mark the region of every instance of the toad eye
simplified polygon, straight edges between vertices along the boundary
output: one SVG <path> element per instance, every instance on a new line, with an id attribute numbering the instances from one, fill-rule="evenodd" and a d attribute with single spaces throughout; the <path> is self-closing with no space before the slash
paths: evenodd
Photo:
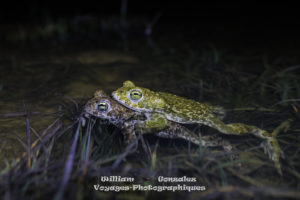
<path id="1" fill-rule="evenodd" d="M 142 96 L 142 92 L 137 90 L 134 90 L 130 92 L 130 98 L 135 101 L 137 101 L 141 99 L 143 95 Z"/>
<path id="2" fill-rule="evenodd" d="M 98 110 L 102 112 L 103 112 L 107 111 L 109 106 L 108 105 L 106 102 L 99 102 L 98 105 Z"/>

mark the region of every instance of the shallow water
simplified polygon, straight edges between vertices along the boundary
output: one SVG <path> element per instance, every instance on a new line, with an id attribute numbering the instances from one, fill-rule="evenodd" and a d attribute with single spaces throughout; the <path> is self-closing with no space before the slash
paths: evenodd
<path id="1" fill-rule="evenodd" d="M 30 116 L 30 126 L 39 134 L 57 117 L 53 114 L 59 111 L 62 102 L 69 98 L 79 101 L 83 99 L 89 99 L 97 89 L 102 89 L 109 92 L 121 85 L 122 81 L 130 79 L 133 71 L 137 72 L 137 65 L 140 64 L 138 58 L 120 51 L 110 51 L 96 50 L 86 51 L 84 50 L 75 54 L 61 55 L 63 56 L 39 53 L 39 55 L 25 56 L 21 54 L 10 59 L 9 57 L 2 57 L 1 70 L 1 83 L 3 86 L 0 92 L 0 113 L 3 114 L 20 112 L 24 112 L 23 104 L 23 100 L 29 112 L 40 112 L 40 115 Z M 0 118 L 1 154 L 0 158 L 10 160 L 17 157 L 25 150 L 16 136 L 26 142 L 25 117 L 12 117 L 10 118 Z M 32 140 L 36 136 L 32 135 Z"/>
<path id="2" fill-rule="evenodd" d="M 31 142 L 37 138 L 34 132 L 41 134 L 58 116 L 60 112 L 64 112 L 70 107 L 73 112 L 76 101 L 80 107 L 90 98 L 97 89 L 101 89 L 108 93 L 121 86 L 122 82 L 126 80 L 132 80 L 138 85 L 161 91 L 166 91 L 196 100 L 203 101 L 229 108 L 242 107 L 264 107 L 268 108 L 285 98 L 294 98 L 297 93 L 294 83 L 299 80 L 292 71 L 282 76 L 280 72 L 299 63 L 299 57 L 294 49 L 288 46 L 273 49 L 272 45 L 265 49 L 263 44 L 246 48 L 243 44 L 233 45 L 228 41 L 214 42 L 201 38 L 185 37 L 179 34 L 170 36 L 166 33 L 157 38 L 159 51 L 148 46 L 145 40 L 129 43 L 129 49 L 124 49 L 122 44 L 114 45 L 110 47 L 79 45 L 70 46 L 62 44 L 45 48 L 41 46 L 27 49 L 23 45 L 19 48 L 9 48 L 0 54 L 0 114 L 24 112 L 24 102 L 29 112 L 39 112 L 39 114 L 29 116 L 31 131 Z M 26 150 L 26 130 L 25 117 L 1 117 L 0 122 L 0 159 L 9 162 L 21 156 Z M 252 171 L 256 172 L 255 181 L 272 186 L 299 187 L 294 181 L 298 179 L 294 177 L 290 184 L 287 176 L 285 182 L 277 175 L 266 155 L 261 149 L 251 152 L 240 152 L 241 159 L 250 160 L 254 163 L 245 163 L 237 172 L 248 175 Z M 290 116 L 291 110 L 283 107 L 280 113 L 254 111 L 229 113 L 225 120 L 256 125 L 271 131 Z M 172 141 L 145 136 L 153 147 L 159 139 L 161 145 L 158 151 L 158 163 L 163 170 L 170 164 L 166 162 L 175 152 L 179 154 L 188 152 L 187 144 L 179 140 Z M 260 141 L 253 137 L 229 137 L 237 147 L 250 148 L 254 146 L 259 146 Z M 194 166 L 186 158 L 182 158 L 177 163 L 186 174 L 193 173 L 198 166 Z M 288 155 L 292 155 L 295 148 L 290 140 L 283 138 L 282 147 L 286 147 Z M 219 174 L 211 181 L 212 185 L 221 183 Z M 64 128 L 71 123 L 72 119 L 67 118 L 62 120 Z M 129 164 L 135 165 L 138 159 L 134 157 L 129 159 Z M 217 131 L 200 128 L 203 132 L 212 133 Z M 286 82 L 290 89 L 286 94 L 284 88 Z M 4 168 L 7 162 L 0 162 L 0 168 Z M 140 153 L 140 157 L 145 158 L 144 154 Z M 260 161 L 265 160 L 269 165 Z M 286 54 L 281 54 L 280 49 Z M 293 131 L 297 128 L 294 124 Z M 247 181 L 242 182 L 247 185 Z"/>

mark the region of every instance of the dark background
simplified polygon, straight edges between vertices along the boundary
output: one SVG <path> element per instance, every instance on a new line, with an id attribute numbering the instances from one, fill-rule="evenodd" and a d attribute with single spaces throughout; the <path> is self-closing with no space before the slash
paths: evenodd
<path id="1" fill-rule="evenodd" d="M 90 199 L 95 199 L 100 193 L 91 191 L 90 187 L 97 175 L 118 174 L 131 177 L 131 172 L 139 177 L 149 177 L 155 171 L 168 176 L 179 177 L 184 175 L 194 176 L 210 188 L 217 188 L 230 184 L 234 186 L 232 191 L 224 193 L 224 199 L 251 199 L 257 194 L 263 198 L 274 199 L 274 190 L 280 194 L 297 196 L 299 188 L 299 164 L 297 154 L 299 150 L 299 129 L 300 64 L 299 55 L 300 49 L 299 6 L 295 4 L 253 1 L 231 2 L 184 0 L 179 1 L 155 0 L 128 0 L 127 18 L 128 29 L 120 23 L 120 12 L 121 0 L 99 0 L 95 2 L 81 1 L 64 2 L 46 1 L 35 3 L 28 1 L 12 1 L 1 2 L 0 9 L 0 115 L 22 113 L 25 106 L 29 112 L 38 111 L 40 115 L 30 116 L 30 126 L 40 134 L 49 128 L 54 120 L 59 120 L 47 141 L 43 142 L 49 151 L 53 148 L 51 157 L 43 149 L 34 167 L 27 167 L 27 156 L 23 160 L 24 166 L 20 171 L 11 165 L 8 169 L 7 162 L 0 162 L 5 168 L 0 175 L 0 196 L 11 194 L 11 199 L 32 199 L 51 198 L 61 190 L 61 181 L 74 137 L 75 125 L 73 130 L 65 132 L 71 122 L 75 122 L 87 101 L 92 98 L 95 91 L 100 89 L 109 94 L 121 86 L 123 81 L 130 80 L 139 86 L 149 88 L 154 91 L 162 91 L 229 109 L 224 122 L 229 123 L 238 122 L 256 126 L 271 132 L 287 122 L 286 130 L 278 135 L 280 145 L 287 158 L 281 162 L 284 176 L 280 177 L 275 168 L 273 163 L 260 147 L 262 140 L 251 136 L 222 136 L 236 147 L 238 152 L 247 153 L 240 157 L 244 164 L 236 169 L 226 157 L 222 148 L 218 151 L 208 151 L 207 157 L 199 147 L 199 156 L 191 158 L 191 153 L 198 147 L 187 148 L 187 142 L 160 138 L 150 134 L 145 136 L 150 145 L 144 148 L 140 145 L 140 150 L 126 157 L 127 162 L 122 163 L 117 169 L 112 169 L 113 163 L 105 161 L 121 154 L 125 146 L 121 132 L 110 127 L 93 132 L 94 145 L 91 149 L 90 165 L 85 165 L 84 158 L 87 137 L 83 137 L 74 156 L 74 165 L 69 184 L 65 191 L 66 199 L 79 199 L 85 195 Z M 14 160 L 22 155 L 28 137 L 25 133 L 25 117 L 9 118 L 4 117 L 0 130 L 0 160 Z M 159 12 L 161 15 L 154 27 L 151 37 L 145 36 L 145 24 L 153 19 Z M 195 197 L 193 193 L 172 193 L 171 199 L 202 199 L 203 192 Z M 206 127 L 186 126 L 191 130 L 209 135 L 217 133 L 214 129 Z M 207 194 L 207 200 L 215 194 L 217 199 L 222 199 L 222 190 Z M 158 199 L 169 194 L 162 192 L 152 196 Z M 122 193 L 115 193 L 109 199 L 120 199 L 115 197 L 120 194 L 121 199 L 125 199 Z M 294 121 L 288 129 L 290 118 Z M 152 170 L 153 162 L 157 162 L 156 167 Z M 109 196 L 98 196 L 99 200 Z M 137 195 L 126 199 L 139 198 Z M 243 192 L 236 194 L 241 187 Z M 148 196 L 141 193 L 143 199 Z M 38 137 L 33 136 L 31 142 Z M 11 188 L 11 193 L 5 191 Z M 174 157 L 177 153 L 180 157 Z"/>
<path id="2" fill-rule="evenodd" d="M 239 28 L 252 32 L 261 33 L 266 33 L 272 35 L 295 35 L 299 33 L 299 7 L 296 3 L 292 4 L 288 3 L 263 3 L 259 1 L 227 2 L 209 1 L 210 2 L 190 1 L 132 1 L 128 0 L 128 16 L 137 15 L 149 16 L 150 17 L 155 15 L 155 13 L 160 12 L 162 16 L 158 23 L 159 25 L 171 28 L 177 27 L 186 27 L 194 24 L 193 29 L 201 30 L 205 32 L 205 28 L 222 27 L 227 31 L 232 29 L 232 27 Z M 101 16 L 110 15 L 119 15 L 121 2 L 122 1 L 101 1 L 89 2 L 83 1 L 61 2 L 49 1 L 36 3 L 25 1 L 21 2 L 13 1 L 2 4 L 0 9 L 1 13 L 1 22 L 5 24 L 18 23 L 32 21 L 41 21 L 46 17 L 51 16 L 52 18 L 65 17 L 72 17 L 78 15 L 92 14 Z"/>

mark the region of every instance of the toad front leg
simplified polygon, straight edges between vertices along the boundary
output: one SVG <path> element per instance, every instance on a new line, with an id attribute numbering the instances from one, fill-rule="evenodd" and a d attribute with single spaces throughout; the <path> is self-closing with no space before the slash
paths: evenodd
<path id="1" fill-rule="evenodd" d="M 167 120 L 164 115 L 162 115 L 158 113 L 145 113 L 145 114 L 147 118 L 146 120 L 138 121 L 136 125 L 135 126 L 135 130 L 139 133 L 151 133 L 159 131 L 166 128 L 168 123 Z"/>
<path id="2" fill-rule="evenodd" d="M 129 122 L 125 122 L 122 127 L 121 130 L 122 133 L 124 137 L 124 143 L 127 145 L 132 142 L 136 139 L 136 135 L 135 133 L 134 126 L 133 124 Z"/>

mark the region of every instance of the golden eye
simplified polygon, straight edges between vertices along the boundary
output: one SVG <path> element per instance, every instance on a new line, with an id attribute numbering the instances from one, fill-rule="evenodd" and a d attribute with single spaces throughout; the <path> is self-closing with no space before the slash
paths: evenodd
<path id="1" fill-rule="evenodd" d="M 108 105 L 106 102 L 101 102 L 99 103 L 98 104 L 98 110 L 102 112 L 103 112 L 107 111 L 109 106 Z"/>
<path id="2" fill-rule="evenodd" d="M 141 99 L 142 97 L 142 92 L 141 92 L 137 90 L 134 90 L 130 92 L 130 97 L 131 99 L 136 101 Z"/>

